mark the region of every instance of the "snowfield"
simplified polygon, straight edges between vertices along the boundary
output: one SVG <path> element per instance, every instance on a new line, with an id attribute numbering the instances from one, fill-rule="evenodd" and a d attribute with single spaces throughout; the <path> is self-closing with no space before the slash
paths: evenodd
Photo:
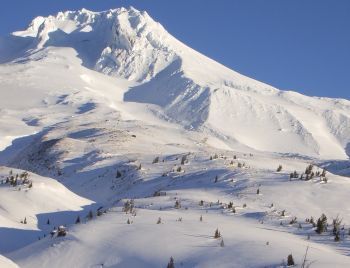
<path id="1" fill-rule="evenodd" d="M 286 267 L 291 253 L 296 267 L 350 267 L 350 215 L 348 205 L 350 182 L 349 178 L 350 104 L 348 100 L 310 97 L 289 91 L 282 91 L 239 74 L 195 51 L 173 37 L 146 13 L 132 8 L 121 8 L 102 12 L 85 10 L 61 12 L 54 16 L 35 18 L 28 28 L 0 39 L 0 252 L 0 267 L 102 267 L 166 267 L 172 256 L 175 267 Z M 323 214 L 327 215 L 328 229 L 325 223 L 317 225 L 317 220 Z"/>

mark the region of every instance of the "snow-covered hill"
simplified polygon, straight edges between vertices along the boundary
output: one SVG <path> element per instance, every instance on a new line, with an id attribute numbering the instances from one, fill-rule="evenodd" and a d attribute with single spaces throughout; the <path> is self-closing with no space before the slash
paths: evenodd
<path id="1" fill-rule="evenodd" d="M 308 263 L 315 261 L 318 267 L 349 267 L 350 219 L 347 206 L 349 187 L 348 178 L 337 175 L 349 175 L 350 104 L 348 100 L 308 97 L 292 91 L 282 91 L 239 74 L 195 51 L 177 40 L 147 14 L 131 7 L 99 12 L 85 10 L 61 12 L 54 16 L 35 18 L 28 29 L 0 38 L 0 165 L 0 253 L 0 266 L 13 265 L 6 257 L 25 267 L 164 267 L 172 255 L 177 267 L 279 267 L 291 252 L 300 266 L 306 250 L 309 245 Z M 339 214 L 343 226 L 339 231 L 340 241 L 335 242 L 331 227 L 321 235 L 317 234 L 309 217 L 316 219 L 323 213 L 327 214 L 329 226 Z M 135 208 L 126 213 L 122 210 L 131 198 Z M 57 227 L 62 225 L 68 233 L 62 237 L 57 236 Z M 217 227 L 222 233 L 224 241 L 212 237 Z M 29 181 L 23 181 L 21 174 L 29 174 Z M 306 175 L 306 167 L 311 164 L 312 170 Z M 330 170 L 324 177 L 322 166 Z M 294 171 L 299 175 L 289 178 Z M 19 180 L 13 184 L 17 173 Z"/>

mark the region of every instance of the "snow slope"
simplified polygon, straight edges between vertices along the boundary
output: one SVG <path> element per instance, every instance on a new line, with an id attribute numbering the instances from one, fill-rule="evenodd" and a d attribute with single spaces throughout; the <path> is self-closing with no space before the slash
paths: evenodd
<path id="1" fill-rule="evenodd" d="M 72 212 L 77 211 L 82 211 L 84 206 L 89 206 L 94 202 L 76 195 L 55 180 L 48 178 L 41 177 L 35 174 L 29 173 L 28 179 L 32 182 L 32 187 L 18 183 L 15 187 L 8 184 L 4 184 L 5 178 L 10 177 L 10 169 L 13 173 L 13 176 L 20 175 L 24 171 L 2 167 L 0 169 L 0 179 L 2 182 L 0 186 L 0 237 L 1 235 L 0 248 L 1 252 L 7 252 L 24 246 L 36 240 L 42 233 L 41 231 L 47 231 L 51 227 L 58 224 L 73 222 L 76 217 Z M 46 226 L 49 218 L 53 226 Z M 21 223 L 26 217 L 26 224 Z"/>
<path id="2" fill-rule="evenodd" d="M 0 179 L 5 181 L 11 169 L 16 175 L 28 170 L 34 186 L 22 185 L 12 186 L 7 183 L 0 184 L 0 255 L 0 267 L 9 258 L 23 267 L 164 267 L 173 255 L 176 267 L 285 267 L 283 261 L 292 253 L 297 265 L 301 264 L 308 245 L 307 263 L 317 267 L 349 267 L 350 221 L 348 207 L 349 179 L 335 174 L 349 175 L 350 102 L 346 100 L 309 97 L 294 92 L 282 91 L 241 75 L 202 55 L 178 41 L 145 13 L 130 7 L 99 12 L 85 10 L 61 12 L 54 16 L 35 18 L 28 29 L 0 39 L 0 165 Z M 327 166 L 327 183 L 318 175 L 309 180 L 288 177 L 291 172 L 303 173 L 308 164 L 314 164 L 314 173 Z M 330 229 L 321 235 L 316 234 L 315 228 L 304 219 L 312 217 L 316 220 L 323 212 L 327 215 Z M 341 240 L 335 243 L 330 224 L 338 215 L 342 220 Z M 65 225 L 69 233 L 64 237 L 51 237 L 50 232 L 59 225 Z M 123 203 L 131 199 L 135 201 L 136 214 L 122 212 Z M 213 237 L 216 227 L 221 231 L 225 246 L 221 247 L 221 240 Z M 107 212 L 97 217 L 97 209 L 101 207 Z M 176 200 L 181 203 L 181 208 L 174 208 Z M 94 219 L 86 217 L 90 209 Z M 283 165 L 282 171 L 276 172 L 278 165 Z M 74 225 L 78 215 L 82 221 Z M 155 224 L 160 216 L 162 224 Z M 235 210 L 228 208 L 231 201 Z"/>

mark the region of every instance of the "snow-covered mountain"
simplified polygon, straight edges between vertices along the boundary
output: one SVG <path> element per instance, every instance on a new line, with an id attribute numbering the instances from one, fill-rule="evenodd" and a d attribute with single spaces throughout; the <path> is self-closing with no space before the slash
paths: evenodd
<path id="1" fill-rule="evenodd" d="M 281 263 L 291 252 L 299 265 L 309 245 L 308 261 L 317 261 L 317 267 L 350 267 L 348 253 L 350 216 L 346 213 L 349 188 L 348 178 L 340 176 L 349 174 L 350 134 L 350 100 L 309 97 L 290 91 L 282 91 L 237 73 L 199 53 L 177 40 L 147 14 L 131 7 L 99 12 L 85 10 L 61 12 L 54 16 L 35 18 L 26 30 L 13 33 L 0 39 L 0 165 L 0 240 L 0 267 L 17 267 L 9 259 L 24 267 L 164 267 L 172 255 L 177 267 L 285 267 Z M 328 222 L 340 215 L 344 225 L 340 244 L 335 243 L 331 230 L 319 236 L 310 222 L 311 215 L 316 220 L 323 212 L 328 216 Z M 63 237 L 56 236 L 59 225 L 65 225 L 69 233 Z M 225 241 L 211 237 L 217 227 L 221 230 Z M 130 198 L 135 208 L 124 212 Z M 322 175 L 324 166 L 329 170 L 326 176 Z M 310 174 L 305 168 L 311 164 Z"/>
<path id="2" fill-rule="evenodd" d="M 230 147 L 241 144 L 255 150 L 299 154 L 329 158 L 343 159 L 348 157 L 346 151 L 349 142 L 350 130 L 350 102 L 346 100 L 309 97 L 293 92 L 279 90 L 239 74 L 193 50 L 171 36 L 161 25 L 150 18 L 146 12 L 141 12 L 133 8 L 127 9 L 122 8 L 103 12 L 92 12 L 87 10 L 69 11 L 45 18 L 41 17 L 35 18 L 26 30 L 14 33 L 8 42 L 13 47 L 11 41 L 17 43 L 15 50 L 10 53 L 3 46 L 0 54 L 12 56 L 11 60 L 19 62 L 18 53 L 22 53 L 22 61 L 39 53 L 49 54 L 52 47 L 74 48 L 84 66 L 111 76 L 127 79 L 140 83 L 124 93 L 124 101 L 158 104 L 170 118 L 190 129 L 207 131 L 221 139 Z"/>

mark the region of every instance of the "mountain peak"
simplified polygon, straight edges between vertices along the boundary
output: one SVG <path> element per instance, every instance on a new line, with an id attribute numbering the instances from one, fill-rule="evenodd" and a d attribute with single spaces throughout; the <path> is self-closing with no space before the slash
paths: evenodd
<path id="1" fill-rule="evenodd" d="M 175 55 L 172 43 L 179 42 L 168 33 L 160 24 L 156 22 L 144 11 L 140 11 L 132 7 L 126 8 L 122 7 L 105 11 L 95 12 L 85 9 L 61 12 L 54 16 L 42 17 L 38 17 L 34 19 L 26 30 L 19 32 L 15 32 L 14 35 L 20 37 L 29 37 L 33 38 L 33 50 L 40 49 L 51 46 L 57 46 L 72 47 L 77 51 L 85 66 L 106 74 L 116 76 L 120 76 L 130 80 L 141 81 L 149 80 L 151 78 L 173 60 Z"/>

